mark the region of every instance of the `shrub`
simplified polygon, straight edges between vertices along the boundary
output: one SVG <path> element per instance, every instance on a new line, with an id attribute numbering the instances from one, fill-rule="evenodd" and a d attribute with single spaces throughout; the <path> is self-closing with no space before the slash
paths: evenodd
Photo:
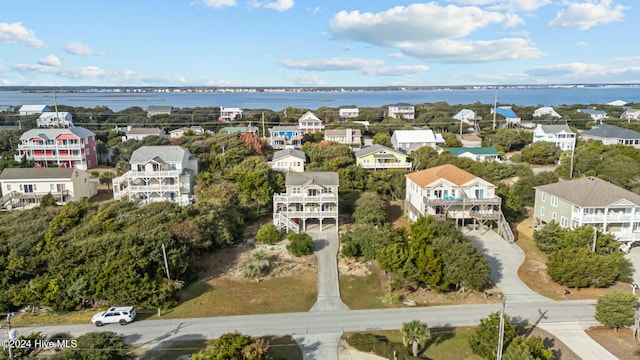
<path id="1" fill-rule="evenodd" d="M 265 224 L 260 227 L 256 235 L 256 241 L 266 244 L 274 244 L 282 240 L 282 234 L 278 228 L 273 224 Z"/>
<path id="2" fill-rule="evenodd" d="M 305 234 L 296 234 L 294 235 L 288 236 L 290 243 L 287 247 L 288 251 L 295 256 L 300 256 L 309 255 L 313 253 L 314 247 L 312 239 L 309 235 Z"/>

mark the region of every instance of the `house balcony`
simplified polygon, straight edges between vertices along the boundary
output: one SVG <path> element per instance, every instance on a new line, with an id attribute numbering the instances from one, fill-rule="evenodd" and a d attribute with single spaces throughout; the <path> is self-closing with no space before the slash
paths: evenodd
<path id="1" fill-rule="evenodd" d="M 619 213 L 597 214 L 583 214 L 575 212 L 572 215 L 572 220 L 582 224 L 585 223 L 600 223 L 623 222 L 640 222 L 640 213 L 632 214 L 634 213 Z"/>
<path id="2" fill-rule="evenodd" d="M 291 219 L 295 219 L 322 218 L 331 218 L 338 217 L 338 211 L 336 208 L 335 210 L 323 211 L 319 210 L 315 211 L 280 211 L 276 213 Z"/>
<path id="3" fill-rule="evenodd" d="M 390 162 L 386 163 L 380 162 L 378 163 L 371 164 L 365 163 L 360 163 L 360 167 L 364 169 L 409 169 L 413 166 L 411 162 Z"/>
<path id="4" fill-rule="evenodd" d="M 501 197 L 495 196 L 491 198 L 475 198 L 461 197 L 453 198 L 455 197 L 443 198 L 429 198 L 425 197 L 424 202 L 425 206 L 438 206 L 461 205 L 467 206 L 484 205 L 501 205 Z"/>
<path id="5" fill-rule="evenodd" d="M 640 241 L 640 231 L 621 231 L 619 232 L 607 232 L 610 234 L 615 236 L 618 241 Z"/>
<path id="6" fill-rule="evenodd" d="M 61 149 L 80 150 L 84 148 L 84 144 L 44 144 L 26 143 L 22 143 L 18 145 L 18 150 L 52 150 Z"/>
<path id="7" fill-rule="evenodd" d="M 178 170 L 150 171 L 137 171 L 131 170 L 123 175 L 132 178 L 178 178 L 182 172 Z"/>
<path id="8" fill-rule="evenodd" d="M 279 194 L 274 196 L 274 203 L 307 203 L 318 202 L 316 203 L 338 202 L 338 196 L 335 194 L 322 194 L 314 196 L 299 194 Z"/>
<path id="9" fill-rule="evenodd" d="M 27 154 L 26 159 L 34 161 L 81 161 L 86 159 L 83 154 L 73 155 L 34 155 L 28 156 Z"/>
<path id="10" fill-rule="evenodd" d="M 127 186 L 128 191 L 132 193 L 137 193 L 158 192 L 172 192 L 179 193 L 182 187 L 178 184 L 168 185 L 152 184 L 150 185 L 133 185 Z"/>

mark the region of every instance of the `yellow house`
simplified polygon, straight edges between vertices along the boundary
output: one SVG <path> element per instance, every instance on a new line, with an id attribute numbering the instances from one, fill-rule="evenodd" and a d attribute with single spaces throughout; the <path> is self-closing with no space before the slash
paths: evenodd
<path id="1" fill-rule="evenodd" d="M 357 164 L 364 169 L 411 169 L 412 163 L 408 161 L 407 155 L 405 153 L 378 144 L 374 144 L 363 148 L 355 153 Z"/>

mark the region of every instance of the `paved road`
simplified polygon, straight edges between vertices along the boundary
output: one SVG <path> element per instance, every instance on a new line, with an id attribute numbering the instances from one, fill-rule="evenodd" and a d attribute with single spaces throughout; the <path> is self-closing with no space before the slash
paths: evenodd
<path id="1" fill-rule="evenodd" d="M 126 326 L 110 325 L 100 329 L 119 332 L 125 335 L 128 342 L 139 344 L 148 348 L 160 347 L 162 342 L 169 341 L 218 338 L 221 334 L 236 330 L 254 336 L 290 334 L 299 342 L 306 359 L 325 360 L 337 359 L 337 342 L 342 332 L 375 330 L 400 328 L 403 322 L 419 319 L 426 322 L 433 328 L 477 325 L 480 319 L 501 308 L 501 304 L 483 304 L 391 309 L 361 310 L 349 311 L 344 304 L 335 300 L 338 293 L 337 282 L 337 264 L 335 258 L 337 250 L 337 239 L 314 234 L 319 265 L 318 302 L 312 311 L 305 313 L 293 313 L 203 318 L 139 321 Z M 598 324 L 594 320 L 595 300 L 553 301 L 532 292 L 517 277 L 517 269 L 522 261 L 522 253 L 516 245 L 508 244 L 491 232 L 468 231 L 467 235 L 482 249 L 489 261 L 492 271 L 491 277 L 507 296 L 507 312 L 514 323 L 536 324 L 555 336 L 579 356 L 586 359 L 616 359 L 612 355 L 585 334 L 582 328 Z M 71 325 L 19 329 L 21 334 L 36 332 L 51 334 L 58 332 L 68 332 L 76 336 L 96 330 L 93 325 Z"/>

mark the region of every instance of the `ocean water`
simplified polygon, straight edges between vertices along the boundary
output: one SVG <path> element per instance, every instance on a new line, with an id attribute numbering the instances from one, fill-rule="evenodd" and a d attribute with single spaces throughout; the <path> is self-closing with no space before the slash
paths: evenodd
<path id="1" fill-rule="evenodd" d="M 610 86 L 606 87 L 538 88 L 507 88 L 496 91 L 492 89 L 384 91 L 356 91 L 330 92 L 326 91 L 269 93 L 257 92 L 234 93 L 230 92 L 202 93 L 107 93 L 103 92 L 57 93 L 56 100 L 58 104 L 76 107 L 92 108 L 98 106 L 105 106 L 116 112 L 135 106 L 145 109 L 151 105 L 166 105 L 178 108 L 211 107 L 215 106 L 248 109 L 265 109 L 280 111 L 288 107 L 294 107 L 315 110 L 321 107 L 337 108 L 346 106 L 375 107 L 399 103 L 417 104 L 443 102 L 453 105 L 479 103 L 492 104 L 497 93 L 498 105 L 555 106 L 567 104 L 604 104 L 616 100 L 621 100 L 631 103 L 640 103 L 640 86 Z M 54 105 L 53 93 L 30 93 L 15 91 L 4 91 L 0 90 L 0 105 L 20 106 L 26 104 L 37 104 Z"/>

